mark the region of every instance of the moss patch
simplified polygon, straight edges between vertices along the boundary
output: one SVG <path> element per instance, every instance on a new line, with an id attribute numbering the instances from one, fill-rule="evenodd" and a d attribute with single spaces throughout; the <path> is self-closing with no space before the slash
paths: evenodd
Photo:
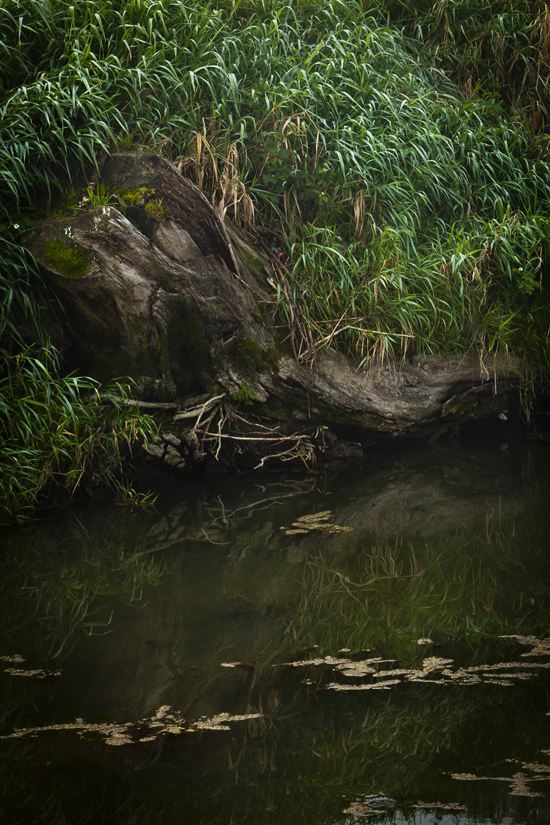
<path id="1" fill-rule="evenodd" d="M 266 274 L 264 268 L 265 264 L 264 260 L 259 256 L 261 255 L 254 256 L 243 246 L 238 246 L 239 250 L 245 257 L 254 269 L 256 273 L 260 275 L 263 281 L 267 280 L 266 279 Z"/>
<path id="2" fill-rule="evenodd" d="M 122 375 L 130 377 L 135 377 L 137 371 L 133 371 L 127 361 L 122 357 L 118 349 L 103 347 L 90 342 L 90 338 L 83 342 L 83 344 L 87 351 L 86 353 L 88 361 L 87 367 L 92 375 L 97 379 L 107 381 Z"/>
<path id="3" fill-rule="evenodd" d="M 127 206 L 143 205 L 147 199 L 155 194 L 155 189 L 146 188 L 145 186 L 134 190 L 126 189 L 120 190 L 118 193 Z"/>
<path id="4" fill-rule="evenodd" d="M 236 368 L 242 371 L 271 372 L 277 367 L 278 359 L 275 350 L 264 351 L 260 346 L 250 339 L 236 333 L 226 346 L 225 352 L 228 362 L 235 365 Z"/>
<path id="5" fill-rule="evenodd" d="M 156 199 L 147 202 L 145 206 L 146 211 L 152 214 L 161 219 L 164 219 L 167 215 L 166 211 L 162 205 L 162 199 Z"/>
<path id="6" fill-rule="evenodd" d="M 83 248 L 76 246 L 69 246 L 59 239 L 56 239 L 45 242 L 43 249 L 44 259 L 49 267 L 65 277 L 75 279 L 79 279 L 83 277 L 88 273 L 91 259 L 89 253 Z"/>
<path id="7" fill-rule="evenodd" d="M 136 335 L 142 335 L 146 332 L 146 327 L 144 318 L 140 317 L 135 317 L 129 322 L 128 327 L 131 332 Z"/>

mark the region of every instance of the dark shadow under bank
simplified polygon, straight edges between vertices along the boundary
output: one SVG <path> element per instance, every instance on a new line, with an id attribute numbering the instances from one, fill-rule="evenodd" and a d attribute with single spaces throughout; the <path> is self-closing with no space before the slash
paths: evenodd
<path id="1" fill-rule="evenodd" d="M 431 455 L 455 451 L 468 453 L 480 447 L 486 447 L 506 453 L 532 443 L 550 443 L 550 396 L 541 393 L 529 407 L 517 391 L 510 391 L 499 403 L 499 411 L 490 416 L 477 417 L 474 412 L 464 415 L 461 420 L 448 423 L 441 419 L 421 428 L 417 432 L 387 435 L 365 431 L 349 425 L 325 426 L 313 416 L 310 421 L 298 421 L 290 425 L 278 425 L 239 409 L 233 421 L 230 412 L 225 422 L 228 426 L 226 440 L 213 437 L 200 442 L 201 428 L 197 438 L 186 422 L 174 423 L 178 417 L 171 412 L 157 416 L 161 433 L 147 449 L 136 449 L 128 462 L 126 470 L 138 489 L 143 491 L 150 487 L 163 489 L 163 479 L 168 489 L 178 480 L 239 473 L 292 471 L 328 472 L 373 466 L 388 460 L 405 458 L 416 453 Z"/>

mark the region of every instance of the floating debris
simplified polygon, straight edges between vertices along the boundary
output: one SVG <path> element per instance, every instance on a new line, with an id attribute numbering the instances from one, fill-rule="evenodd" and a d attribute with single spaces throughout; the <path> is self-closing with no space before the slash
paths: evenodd
<path id="1" fill-rule="evenodd" d="M 484 780 L 490 777 L 479 777 L 474 774 L 468 773 L 454 773 L 449 775 L 453 779 L 462 781 L 465 780 Z"/>
<path id="2" fill-rule="evenodd" d="M 453 659 L 446 659 L 439 657 L 428 657 L 423 660 L 422 670 L 415 669 L 408 672 L 408 681 L 416 681 L 421 680 L 427 682 L 431 681 L 425 677 L 437 672 L 445 670 L 446 666 L 453 663 Z"/>
<path id="3" fill-rule="evenodd" d="M 397 669 L 379 671 L 374 673 L 374 678 L 385 678 L 389 676 L 395 677 L 399 675 L 408 675 L 412 672 L 408 670 L 396 668 Z"/>
<path id="4" fill-rule="evenodd" d="M 442 803 L 440 802 L 426 803 L 419 801 L 420 802 L 410 805 L 411 808 L 418 809 L 431 810 L 454 811 L 462 811 L 466 810 L 465 806 L 458 803 Z"/>
<path id="5" fill-rule="evenodd" d="M 421 638 L 417 640 L 417 645 L 421 645 L 436 644 L 430 638 Z"/>
<path id="6" fill-rule="evenodd" d="M 314 524 L 318 522 L 325 522 L 329 520 L 332 514 L 331 510 L 318 511 L 319 512 L 306 515 L 302 516 L 297 519 L 295 523 L 306 524 Z"/>
<path id="7" fill-rule="evenodd" d="M 31 677 L 42 679 L 53 677 L 61 676 L 63 671 L 61 670 L 55 671 L 38 669 L 28 670 L 24 670 L 17 668 L 5 668 L 4 672 L 14 676 Z"/>
<path id="8" fill-rule="evenodd" d="M 469 685 L 483 683 L 481 677 L 476 674 L 470 673 L 461 668 L 453 672 L 447 668 L 442 671 L 442 675 L 448 677 L 451 683 L 455 683 L 463 685 Z"/>
<path id="9" fill-rule="evenodd" d="M 19 654 L 9 656 L 9 655 L 0 656 L 0 661 L 2 661 L 14 663 L 21 663 L 25 661 L 25 659 Z"/>
<path id="10" fill-rule="evenodd" d="M 395 807 L 397 803 L 392 799 L 381 794 L 368 794 L 353 802 L 348 808 L 343 811 L 344 814 L 350 814 L 356 816 L 368 816 L 374 814 L 378 814 L 390 808 Z"/>
<path id="11" fill-rule="evenodd" d="M 368 659 L 356 661 L 348 660 L 349 662 L 336 665 L 336 670 L 342 672 L 344 676 L 355 677 L 372 674 L 376 679 L 382 673 L 394 675 L 394 671 L 383 671 L 379 672 L 373 665 L 392 663 L 396 660 L 390 659 L 382 659 L 378 657 L 374 657 Z"/>
<path id="12" fill-rule="evenodd" d="M 521 654 L 522 657 L 535 656 L 546 656 L 550 655 L 550 639 L 544 639 L 546 640 L 541 640 L 538 644 L 534 646 L 532 650 L 526 653 Z"/>
<path id="13" fill-rule="evenodd" d="M 473 686 L 483 684 L 495 685 L 501 687 L 511 687 L 519 681 L 526 681 L 532 679 L 536 671 L 550 668 L 550 662 L 529 662 L 524 660 L 520 662 L 502 662 L 494 664 L 483 664 L 470 667 L 455 667 L 453 659 L 434 656 L 424 658 L 421 668 L 408 669 L 404 668 L 380 669 L 381 664 L 394 664 L 396 660 L 373 657 L 360 660 L 327 655 L 323 657 L 304 659 L 272 666 L 277 667 L 283 666 L 290 667 L 328 666 L 344 677 L 356 679 L 365 678 L 367 683 L 354 686 L 333 682 L 325 686 L 326 689 L 342 691 L 349 690 L 368 690 L 387 687 L 408 682 L 420 682 L 424 684 Z M 520 637 L 527 643 L 542 643 L 534 637 Z M 338 653 L 350 652 L 345 648 L 341 648 Z M 225 663 L 225 666 L 236 666 L 238 663 Z"/>
<path id="14" fill-rule="evenodd" d="M 325 510 L 319 512 L 306 515 L 300 517 L 294 522 L 290 528 L 284 527 L 279 528 L 286 535 L 293 535 L 306 534 L 316 530 L 321 530 L 329 533 L 346 532 L 350 532 L 353 528 L 339 525 L 329 522 L 332 514 L 330 510 Z"/>
<path id="15" fill-rule="evenodd" d="M 116 730 L 111 733 L 111 735 L 105 740 L 105 744 L 111 746 L 119 746 L 127 744 L 131 744 L 133 742 L 132 738 L 126 735 L 122 732 Z"/>
<path id="16" fill-rule="evenodd" d="M 220 663 L 220 667 L 231 668 L 241 668 L 247 670 L 253 670 L 256 668 L 252 664 L 244 662 L 236 661 L 238 662 L 224 662 Z"/>
<path id="17" fill-rule="evenodd" d="M 431 657 L 423 659 L 423 672 L 430 672 L 434 670 L 442 669 L 445 665 L 454 663 L 452 659 L 447 659 L 439 657 Z"/>
<path id="18" fill-rule="evenodd" d="M 509 669 L 521 668 L 522 672 L 526 670 L 546 669 L 550 668 L 550 662 L 507 662 L 490 665 L 473 666 L 465 669 L 465 672 L 469 673 L 473 673 L 477 672 L 486 673 L 490 671 L 497 671 L 505 669 L 511 670 Z"/>
<path id="19" fill-rule="evenodd" d="M 358 678 L 369 674 L 373 675 L 376 674 L 376 669 L 364 662 L 358 661 L 360 662 L 350 662 L 346 664 L 341 664 L 336 666 L 336 669 L 346 676 Z"/>
<path id="20" fill-rule="evenodd" d="M 514 639 L 523 645 L 527 645 L 533 648 L 528 652 L 521 654 L 521 657 L 538 656 L 550 656 L 550 638 L 540 639 L 534 636 L 506 635 L 502 635 L 498 638 L 505 638 Z"/>
<path id="21" fill-rule="evenodd" d="M 440 657 L 428 657 L 423 660 L 422 669 L 411 669 L 399 668 L 379 670 L 371 666 L 383 663 L 392 663 L 396 660 L 385 660 L 378 657 L 357 661 L 328 656 L 321 658 L 285 663 L 290 666 L 329 665 L 344 675 L 350 677 L 370 676 L 374 679 L 392 679 L 394 684 L 401 681 L 429 683 L 442 685 L 455 684 L 469 686 L 479 684 L 492 684 L 507 687 L 512 686 L 519 680 L 530 680 L 534 674 L 529 672 L 550 668 L 550 662 L 505 662 L 489 665 L 482 665 L 452 670 L 453 660 Z M 401 676 L 400 680 L 394 679 Z"/>
<path id="22" fill-rule="evenodd" d="M 543 797 L 544 794 L 531 791 L 527 784 L 533 777 L 528 777 L 522 772 L 518 772 L 513 775 L 510 787 L 510 794 L 517 796 L 523 796 L 536 798 L 537 797 Z"/>
<path id="23" fill-rule="evenodd" d="M 326 656 L 327 657 L 293 661 L 291 662 L 285 662 L 282 666 L 294 667 L 313 666 L 317 666 L 325 664 L 334 665 L 340 665 L 350 663 L 351 659 Z M 279 667 L 276 663 L 273 667 Z"/>
<path id="24" fill-rule="evenodd" d="M 522 768 L 530 770 L 536 773 L 541 773 L 550 774 L 550 765 L 546 765 L 541 763 L 522 763 Z M 543 777 L 536 777 L 539 778 L 550 779 L 550 776 L 545 776 Z M 542 751 L 547 753 L 547 751 Z"/>
<path id="25" fill-rule="evenodd" d="M 104 736 L 105 745 L 116 746 L 138 742 L 149 742 L 157 739 L 162 735 L 170 734 L 177 735 L 203 730 L 231 730 L 227 723 L 259 718 L 264 714 L 258 713 L 235 715 L 223 713 L 210 717 L 203 717 L 188 724 L 178 711 L 174 711 L 169 705 L 162 705 L 152 717 L 134 723 L 130 722 L 120 724 L 114 723 L 105 723 L 89 724 L 79 717 L 72 723 L 59 724 L 30 728 L 17 729 L 10 734 L 0 737 L 0 739 L 18 739 L 35 736 L 39 733 L 57 731 L 76 731 L 80 738 L 87 738 L 87 734 L 94 733 Z"/>
<path id="26" fill-rule="evenodd" d="M 326 664 L 334 666 L 338 670 L 344 670 L 348 669 L 353 670 L 357 668 L 365 667 L 366 668 L 373 664 L 390 663 L 396 660 L 391 659 L 382 659 L 380 656 L 358 661 L 353 661 L 352 659 L 335 657 L 329 655 L 321 658 L 307 659 L 283 663 L 282 666 L 299 667 L 307 666 L 311 665 L 316 666 Z M 282 665 L 273 665 L 274 668 Z"/>
<path id="27" fill-rule="evenodd" d="M 233 721 L 244 721 L 259 718 L 264 714 L 259 713 L 242 715 L 231 715 L 226 713 L 222 713 L 212 717 L 203 717 L 193 724 L 192 728 L 186 730 L 230 730 L 230 727 L 225 723 Z"/>
<path id="28" fill-rule="evenodd" d="M 510 790 L 509 793 L 515 796 L 522 796 L 535 798 L 544 796 L 544 794 L 532 791 L 528 786 L 528 782 L 543 779 L 550 779 L 550 776 L 539 777 L 541 776 L 528 777 L 523 771 L 518 771 L 510 777 L 505 777 L 499 776 L 495 777 L 485 776 L 478 776 L 474 774 L 466 773 L 453 773 L 449 775 L 453 779 L 463 781 L 503 781 L 509 783 Z M 529 763 L 525 763 L 522 767 L 527 768 Z M 550 767 L 545 769 L 550 771 Z"/>
<path id="29" fill-rule="evenodd" d="M 522 672 L 509 672 L 507 673 L 491 673 L 491 677 L 494 679 L 509 679 L 528 680 L 532 677 L 530 674 Z M 484 671 L 483 675 L 488 675 Z"/>
<path id="30" fill-rule="evenodd" d="M 82 719 L 78 719 L 73 723 L 60 724 L 30 728 L 17 729 L 10 734 L 0 737 L 0 739 L 13 739 L 29 737 L 34 738 L 38 733 L 56 731 L 68 731 L 73 730 L 78 732 L 82 739 L 87 733 L 94 732 L 98 732 L 106 737 L 106 744 L 112 744 L 111 740 L 118 736 L 123 736 L 127 728 L 133 727 L 131 723 L 127 723 L 123 725 L 98 723 L 100 724 L 85 724 Z"/>

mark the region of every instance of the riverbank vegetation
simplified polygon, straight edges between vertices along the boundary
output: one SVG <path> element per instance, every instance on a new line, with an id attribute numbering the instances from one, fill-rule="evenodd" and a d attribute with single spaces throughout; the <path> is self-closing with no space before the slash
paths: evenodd
<path id="1" fill-rule="evenodd" d="M 68 403 L 77 421 L 90 414 L 90 381 L 63 377 L 41 323 L 44 305 L 53 306 L 33 262 L 23 250 L 24 231 L 64 201 L 79 203 L 100 153 L 138 147 L 166 154 L 210 196 L 221 212 L 284 254 L 281 272 L 291 277 L 278 289 L 281 318 L 297 317 L 311 356 L 322 346 L 338 347 L 362 364 L 415 352 L 512 352 L 524 358 L 527 367 L 548 367 L 549 298 L 545 282 L 549 237 L 550 186 L 547 173 L 549 97 L 550 14 L 540 0 L 463 2 L 316 0 L 214 0 L 210 1 L 136 0 L 121 5 L 105 0 L 73 5 L 65 0 L 15 0 L 0 3 L 0 252 L 3 261 L 1 338 L 3 395 L 0 430 L 6 445 L 0 467 L 17 496 L 8 509 L 12 517 L 33 500 L 42 480 L 50 477 L 52 433 L 73 431 L 61 421 Z M 79 473 L 79 458 L 90 445 L 87 432 L 64 441 L 65 473 Z M 121 417 L 101 438 L 114 445 L 127 426 Z M 128 426 L 151 427 L 145 416 Z M 92 413 L 102 420 L 106 411 L 94 406 Z M 28 392 L 20 388 L 23 374 L 29 379 Z M 14 419 L 33 423 L 14 429 Z"/>

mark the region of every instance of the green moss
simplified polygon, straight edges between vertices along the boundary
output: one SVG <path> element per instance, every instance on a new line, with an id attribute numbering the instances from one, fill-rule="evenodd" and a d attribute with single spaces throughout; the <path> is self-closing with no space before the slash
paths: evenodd
<path id="1" fill-rule="evenodd" d="M 44 258 L 47 264 L 54 270 L 65 277 L 75 279 L 79 279 L 83 277 L 88 273 L 90 265 L 90 254 L 84 249 L 75 245 L 69 246 L 59 239 L 56 239 L 45 242 L 43 249 Z"/>
<path id="2" fill-rule="evenodd" d="M 264 351 L 260 346 L 250 339 L 237 333 L 228 343 L 225 350 L 228 361 L 238 369 L 243 371 L 252 370 L 258 372 L 272 372 L 277 365 L 278 359 L 274 350 Z"/>
<path id="3" fill-rule="evenodd" d="M 162 199 L 155 199 L 147 202 L 145 206 L 146 211 L 147 211 L 159 218 L 162 219 L 166 218 L 167 214 L 166 211 L 162 205 Z"/>
<path id="4" fill-rule="evenodd" d="M 88 366 L 92 375 L 100 380 L 111 380 L 113 377 L 122 375 L 132 377 L 128 363 L 121 357 L 119 352 L 112 348 L 106 348 L 92 344 L 91 345 L 88 340 L 87 345 L 88 350 L 87 355 L 89 363 Z"/>
<path id="5" fill-rule="evenodd" d="M 259 256 L 254 256 L 246 249 L 242 246 L 239 246 L 239 250 L 245 257 L 256 271 L 260 276 L 261 274 L 263 280 L 266 280 L 266 274 L 264 270 L 264 263 L 263 259 Z"/>
<path id="6" fill-rule="evenodd" d="M 279 423 L 295 424 L 299 421 L 308 420 L 307 396 L 301 391 L 280 386 L 270 391 L 268 399 L 262 406 L 262 415 Z"/>
<path id="7" fill-rule="evenodd" d="M 155 189 L 151 189 L 144 187 L 132 190 L 128 189 L 120 190 L 118 193 L 127 206 L 134 206 L 139 205 L 147 199 L 155 194 Z"/>
<path id="8" fill-rule="evenodd" d="M 128 326 L 131 332 L 136 335 L 143 334 L 145 331 L 145 320 L 141 317 L 136 317 L 129 322 Z"/>

